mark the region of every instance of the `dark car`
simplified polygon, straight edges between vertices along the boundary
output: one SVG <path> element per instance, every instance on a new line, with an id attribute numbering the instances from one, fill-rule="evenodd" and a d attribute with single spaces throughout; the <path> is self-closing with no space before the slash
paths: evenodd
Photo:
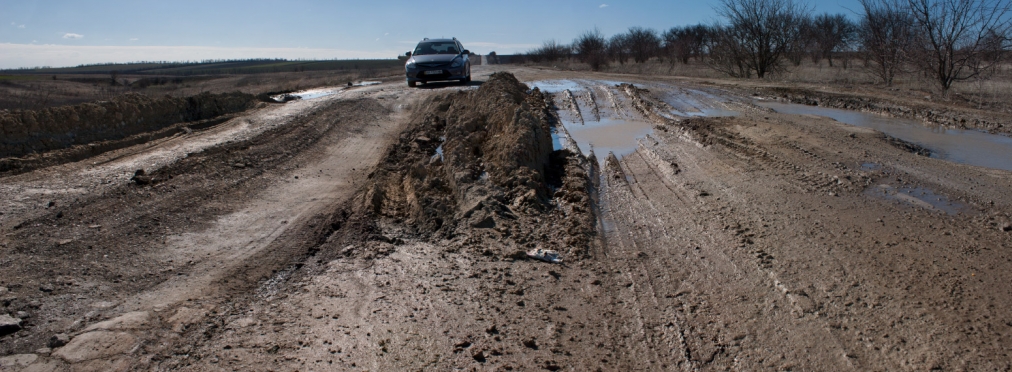
<path id="1" fill-rule="evenodd" d="M 408 86 L 415 87 L 418 82 L 425 83 L 431 81 L 437 81 L 458 80 L 463 83 L 471 82 L 470 60 L 468 56 L 470 52 L 462 46 L 456 38 L 448 39 L 431 39 L 425 38 L 418 44 L 413 52 L 405 53 L 408 57 L 405 67 Z"/>

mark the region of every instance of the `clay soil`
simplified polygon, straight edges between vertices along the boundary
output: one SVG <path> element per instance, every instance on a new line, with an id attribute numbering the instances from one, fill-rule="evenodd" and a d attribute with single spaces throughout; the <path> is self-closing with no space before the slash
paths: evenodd
<path id="1" fill-rule="evenodd" d="M 346 87 L 327 97 L 261 106 L 204 129 L 188 131 L 81 160 L 0 177 L 0 320 L 20 322 L 19 329 L 0 337 L 0 370 L 52 371 L 159 370 L 213 371 L 566 370 L 1010 370 L 1012 361 L 1012 172 L 964 165 L 925 156 L 926 150 L 873 131 L 820 117 L 781 114 L 750 104 L 752 97 L 821 102 L 918 118 L 926 109 L 875 93 L 819 91 L 731 81 L 663 78 L 476 65 L 471 85 L 431 84 L 415 89 L 396 78 L 374 86 Z M 609 118 L 651 123 L 654 129 L 622 154 L 593 153 L 590 148 L 554 148 L 551 132 Z M 1012 116 L 939 106 L 946 120 L 1003 133 Z M 686 94 L 713 98 L 699 104 L 737 116 L 678 116 L 671 97 Z M 527 82 L 571 80 L 581 88 L 554 92 L 528 89 Z M 564 261 L 550 264 L 525 256 L 535 248 L 558 250 Z"/>

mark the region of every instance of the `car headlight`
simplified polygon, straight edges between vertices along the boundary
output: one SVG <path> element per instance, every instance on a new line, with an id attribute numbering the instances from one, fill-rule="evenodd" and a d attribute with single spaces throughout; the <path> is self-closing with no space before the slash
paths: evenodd
<path id="1" fill-rule="evenodd" d="M 452 63 L 451 66 L 453 68 L 461 67 L 463 64 L 463 59 L 458 57 L 459 58 L 455 58 Z"/>
<path id="2" fill-rule="evenodd" d="M 406 68 L 409 69 L 413 69 L 417 66 L 415 66 L 415 61 L 413 60 L 409 60 L 406 65 Z"/>

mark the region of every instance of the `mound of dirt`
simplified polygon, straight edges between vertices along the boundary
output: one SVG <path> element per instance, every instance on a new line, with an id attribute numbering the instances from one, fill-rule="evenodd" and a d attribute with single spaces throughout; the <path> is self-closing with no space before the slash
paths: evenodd
<path id="1" fill-rule="evenodd" d="M 594 217 L 591 207 L 589 175 L 591 164 L 583 156 L 564 150 L 553 152 L 550 131 L 556 119 L 545 95 L 537 89 L 531 90 L 509 73 L 496 73 L 477 90 L 431 97 L 420 107 L 427 107 L 391 149 L 371 177 L 372 182 L 354 199 L 349 216 L 347 239 L 379 240 L 396 243 L 402 239 L 430 239 L 434 241 L 466 236 L 469 243 L 461 246 L 480 250 L 484 254 L 515 256 L 527 249 L 539 246 L 573 255 L 585 254 L 594 234 Z"/>
<path id="2" fill-rule="evenodd" d="M 204 93 L 186 98 L 169 97 L 153 98 L 138 94 L 127 94 L 108 101 L 34 110 L 0 110 L 0 157 L 16 157 L 29 154 L 67 148 L 71 146 L 101 141 L 122 139 L 137 134 L 159 130 L 176 123 L 204 120 L 249 109 L 257 101 L 253 95 L 236 92 L 221 94 Z"/>

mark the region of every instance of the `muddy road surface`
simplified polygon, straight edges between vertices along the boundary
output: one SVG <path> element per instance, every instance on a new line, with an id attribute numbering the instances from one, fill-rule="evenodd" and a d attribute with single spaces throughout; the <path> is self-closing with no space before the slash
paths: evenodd
<path id="1" fill-rule="evenodd" d="M 330 95 L 258 107 L 221 124 L 106 153 L 86 160 L 0 177 L 0 370 L 82 370 L 372 370 L 1009 370 L 1012 363 L 1012 171 L 958 163 L 931 147 L 816 115 L 782 114 L 755 103 L 784 97 L 729 83 L 507 68 L 482 67 L 471 85 L 437 84 L 409 90 L 402 81 L 333 89 Z M 556 250 L 563 262 L 548 263 L 527 256 L 534 249 Z M 988 123 L 1010 121 L 989 113 Z"/>

